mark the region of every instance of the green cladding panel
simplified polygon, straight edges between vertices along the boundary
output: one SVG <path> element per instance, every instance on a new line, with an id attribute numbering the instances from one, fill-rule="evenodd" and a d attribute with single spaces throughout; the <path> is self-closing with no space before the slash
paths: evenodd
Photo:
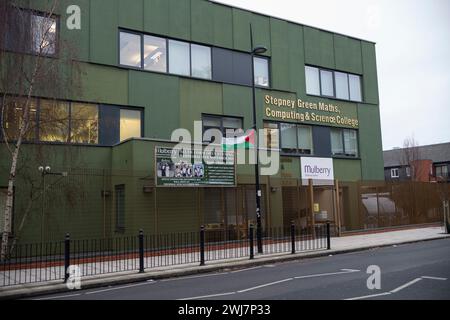
<path id="1" fill-rule="evenodd" d="M 117 65 L 118 61 L 118 0 L 96 0 L 94 1 L 90 1 L 90 32 L 91 36 L 90 43 L 90 61 L 96 63 L 113 65 Z"/>
<path id="2" fill-rule="evenodd" d="M 233 21 L 233 16 L 232 9 L 228 7 L 224 6 L 215 5 L 212 6 L 214 29 L 213 27 L 214 35 L 214 40 L 213 44 L 220 47 L 233 48 L 233 27 L 232 29 Z"/>
<path id="3" fill-rule="evenodd" d="M 298 96 L 305 96 L 306 92 L 306 88 L 304 70 L 305 61 L 304 48 L 304 44 L 303 27 L 289 22 L 288 27 L 289 58 L 289 71 L 290 91 L 296 92 Z M 272 67 L 279 67 L 277 65 Z"/>
<path id="4" fill-rule="evenodd" d="M 162 74 L 141 72 L 137 71 L 130 71 L 129 76 L 129 104 L 135 106 L 145 107 L 145 117 L 144 121 L 145 127 L 144 131 L 146 137 L 165 139 L 169 139 L 173 130 L 179 127 L 180 111 L 179 107 L 180 103 L 179 94 L 179 77 L 167 76 Z M 170 92 L 170 94 L 161 94 L 161 92 Z"/>
<path id="5" fill-rule="evenodd" d="M 380 128 L 380 116 L 379 109 L 377 106 L 365 104 L 359 104 L 358 113 L 360 123 L 359 138 L 360 154 L 362 162 L 362 180 L 384 180 L 384 165 L 382 153 L 382 140 Z"/>
<path id="6" fill-rule="evenodd" d="M 363 77 L 363 85 L 364 101 L 368 103 L 375 104 L 379 104 L 378 84 L 377 77 L 376 54 L 375 48 L 375 44 L 371 43 L 363 42 L 362 45 L 363 69 L 364 74 Z"/>
<path id="7" fill-rule="evenodd" d="M 161 35 L 169 35 L 169 0 L 144 0 L 144 31 Z"/>
<path id="8" fill-rule="evenodd" d="M 290 88 L 290 74 L 292 67 L 289 57 L 289 43 L 288 22 L 272 18 L 270 19 L 271 31 L 271 37 L 273 46 L 271 59 L 272 69 L 271 77 L 272 83 L 272 88 L 277 89 L 283 89 Z M 293 69 L 292 72 L 296 72 Z"/>
<path id="9" fill-rule="evenodd" d="M 344 36 L 340 35 L 334 35 L 335 62 L 337 70 L 359 74 L 363 73 L 362 61 L 361 48 L 361 41 Z"/>
<path id="10" fill-rule="evenodd" d="M 191 0 L 191 40 L 196 42 L 207 43 L 214 43 L 214 12 L 213 7 L 215 6 L 206 1 L 200 0 Z"/>
<path id="11" fill-rule="evenodd" d="M 143 1 L 145 0 L 135 0 L 131 1 L 127 0 L 118 0 L 118 6 L 119 26 L 123 28 L 127 28 L 137 30 L 143 30 L 143 10 L 144 6 Z"/>
<path id="12" fill-rule="evenodd" d="M 329 32 L 311 28 L 304 26 L 305 63 L 309 64 L 334 69 L 335 67 L 333 34 Z"/>
<path id="13" fill-rule="evenodd" d="M 183 39 L 190 40 L 191 34 L 191 15 L 190 0 L 168 0 L 169 4 L 169 34 L 171 37 Z"/>

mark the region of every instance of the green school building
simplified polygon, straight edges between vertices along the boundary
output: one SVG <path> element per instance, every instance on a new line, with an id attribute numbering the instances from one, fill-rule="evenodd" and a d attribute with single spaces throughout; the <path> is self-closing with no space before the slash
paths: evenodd
<path id="1" fill-rule="evenodd" d="M 52 97 L 44 92 L 34 91 L 31 112 L 33 126 L 21 151 L 15 191 L 12 233 L 23 243 L 59 240 L 68 232 L 73 239 L 93 239 L 137 234 L 140 229 L 149 234 L 198 231 L 203 224 L 207 230 L 223 230 L 244 238 L 250 224 L 256 224 L 255 203 L 255 173 L 253 164 L 231 166 L 226 173 L 219 168 L 189 166 L 186 174 L 182 165 L 160 160 L 159 153 L 176 145 L 170 141 L 173 130 L 184 128 L 194 134 L 196 121 L 201 121 L 201 130 L 249 129 L 253 127 L 252 86 L 256 86 L 257 129 L 266 129 L 265 143 L 280 150 L 279 169 L 277 175 L 261 176 L 263 228 L 287 227 L 293 222 L 303 229 L 330 220 L 336 232 L 361 228 L 358 185 L 362 181 L 384 181 L 375 44 L 368 41 L 205 0 L 62 0 L 51 20 L 58 45 L 49 49 L 48 60 L 56 63 L 71 43 L 76 47 L 77 57 L 66 69 L 66 75 L 79 84 L 79 89 L 64 97 Z M 11 159 L 3 140 L 0 144 L 0 216 L 2 220 Z M 18 108 L 8 108 L 3 115 L 2 124 L 11 142 L 17 132 Z M 80 28 L 69 28 L 73 11 L 66 10 L 72 4 L 80 8 Z M 209 181 L 183 184 L 186 175 L 203 174 L 209 169 Z M 268 50 L 252 58 L 250 24 L 253 31 L 253 46 L 265 46 Z M 32 1 L 35 9 L 45 12 L 48 1 Z M 39 166 L 51 168 L 43 175 Z M 202 137 L 203 144 L 210 141 Z"/>

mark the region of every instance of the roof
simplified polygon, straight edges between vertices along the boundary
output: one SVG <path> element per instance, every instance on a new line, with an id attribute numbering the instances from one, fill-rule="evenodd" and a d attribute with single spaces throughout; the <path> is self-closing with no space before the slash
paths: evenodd
<path id="1" fill-rule="evenodd" d="M 418 146 L 418 154 L 419 160 L 430 160 L 434 163 L 450 162 L 450 142 L 448 143 L 434 144 L 432 145 Z M 388 167 L 401 166 L 403 154 L 405 149 L 401 148 L 402 149 L 396 149 L 385 151 L 383 153 L 384 163 L 384 167 Z"/>
<path id="2" fill-rule="evenodd" d="M 338 35 L 346 36 L 346 37 L 357 40 L 364 41 L 369 43 L 376 44 L 376 42 L 371 40 L 361 38 L 329 30 L 315 26 L 313 26 L 305 24 L 295 21 L 280 17 L 279 16 L 271 15 L 253 10 L 252 10 L 238 6 L 225 3 L 219 2 L 216 0 L 208 0 L 209 2 L 227 7 L 239 9 L 244 11 L 262 16 L 269 17 L 281 20 L 292 23 L 297 25 L 304 26 L 331 33 Z"/>

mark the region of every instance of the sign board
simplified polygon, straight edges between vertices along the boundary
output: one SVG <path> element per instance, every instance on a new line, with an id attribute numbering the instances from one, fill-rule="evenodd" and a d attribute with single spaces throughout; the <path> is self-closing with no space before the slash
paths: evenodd
<path id="1" fill-rule="evenodd" d="M 189 150 L 189 154 L 184 154 L 183 157 L 185 160 L 174 163 L 172 159 L 172 152 L 180 152 L 170 147 L 155 147 L 155 174 L 157 187 L 185 187 L 208 186 L 236 186 L 236 174 L 235 157 L 233 151 L 219 151 L 214 154 L 215 158 L 228 160 L 214 163 L 210 163 L 210 161 L 205 161 L 205 156 L 201 150 L 194 149 Z"/>
<path id="2" fill-rule="evenodd" d="M 301 170 L 302 180 L 307 181 L 310 179 L 314 180 L 329 181 L 334 185 L 334 175 L 333 160 L 334 159 L 330 158 L 301 157 Z"/>

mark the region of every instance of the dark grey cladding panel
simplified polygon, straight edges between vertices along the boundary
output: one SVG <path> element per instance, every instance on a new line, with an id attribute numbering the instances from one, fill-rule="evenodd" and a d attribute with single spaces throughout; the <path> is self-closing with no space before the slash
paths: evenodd
<path id="1" fill-rule="evenodd" d="M 313 135 L 314 151 L 314 155 L 320 157 L 330 157 L 332 156 L 331 147 L 330 127 L 318 126 L 313 126 Z"/>
<path id="2" fill-rule="evenodd" d="M 213 80 L 227 83 L 231 83 L 245 85 L 252 85 L 251 72 L 251 58 L 250 54 L 243 53 L 219 48 L 212 48 Z"/>
<path id="3" fill-rule="evenodd" d="M 99 145 L 114 145 L 120 141 L 120 108 L 116 106 L 106 105 L 99 105 Z"/>

